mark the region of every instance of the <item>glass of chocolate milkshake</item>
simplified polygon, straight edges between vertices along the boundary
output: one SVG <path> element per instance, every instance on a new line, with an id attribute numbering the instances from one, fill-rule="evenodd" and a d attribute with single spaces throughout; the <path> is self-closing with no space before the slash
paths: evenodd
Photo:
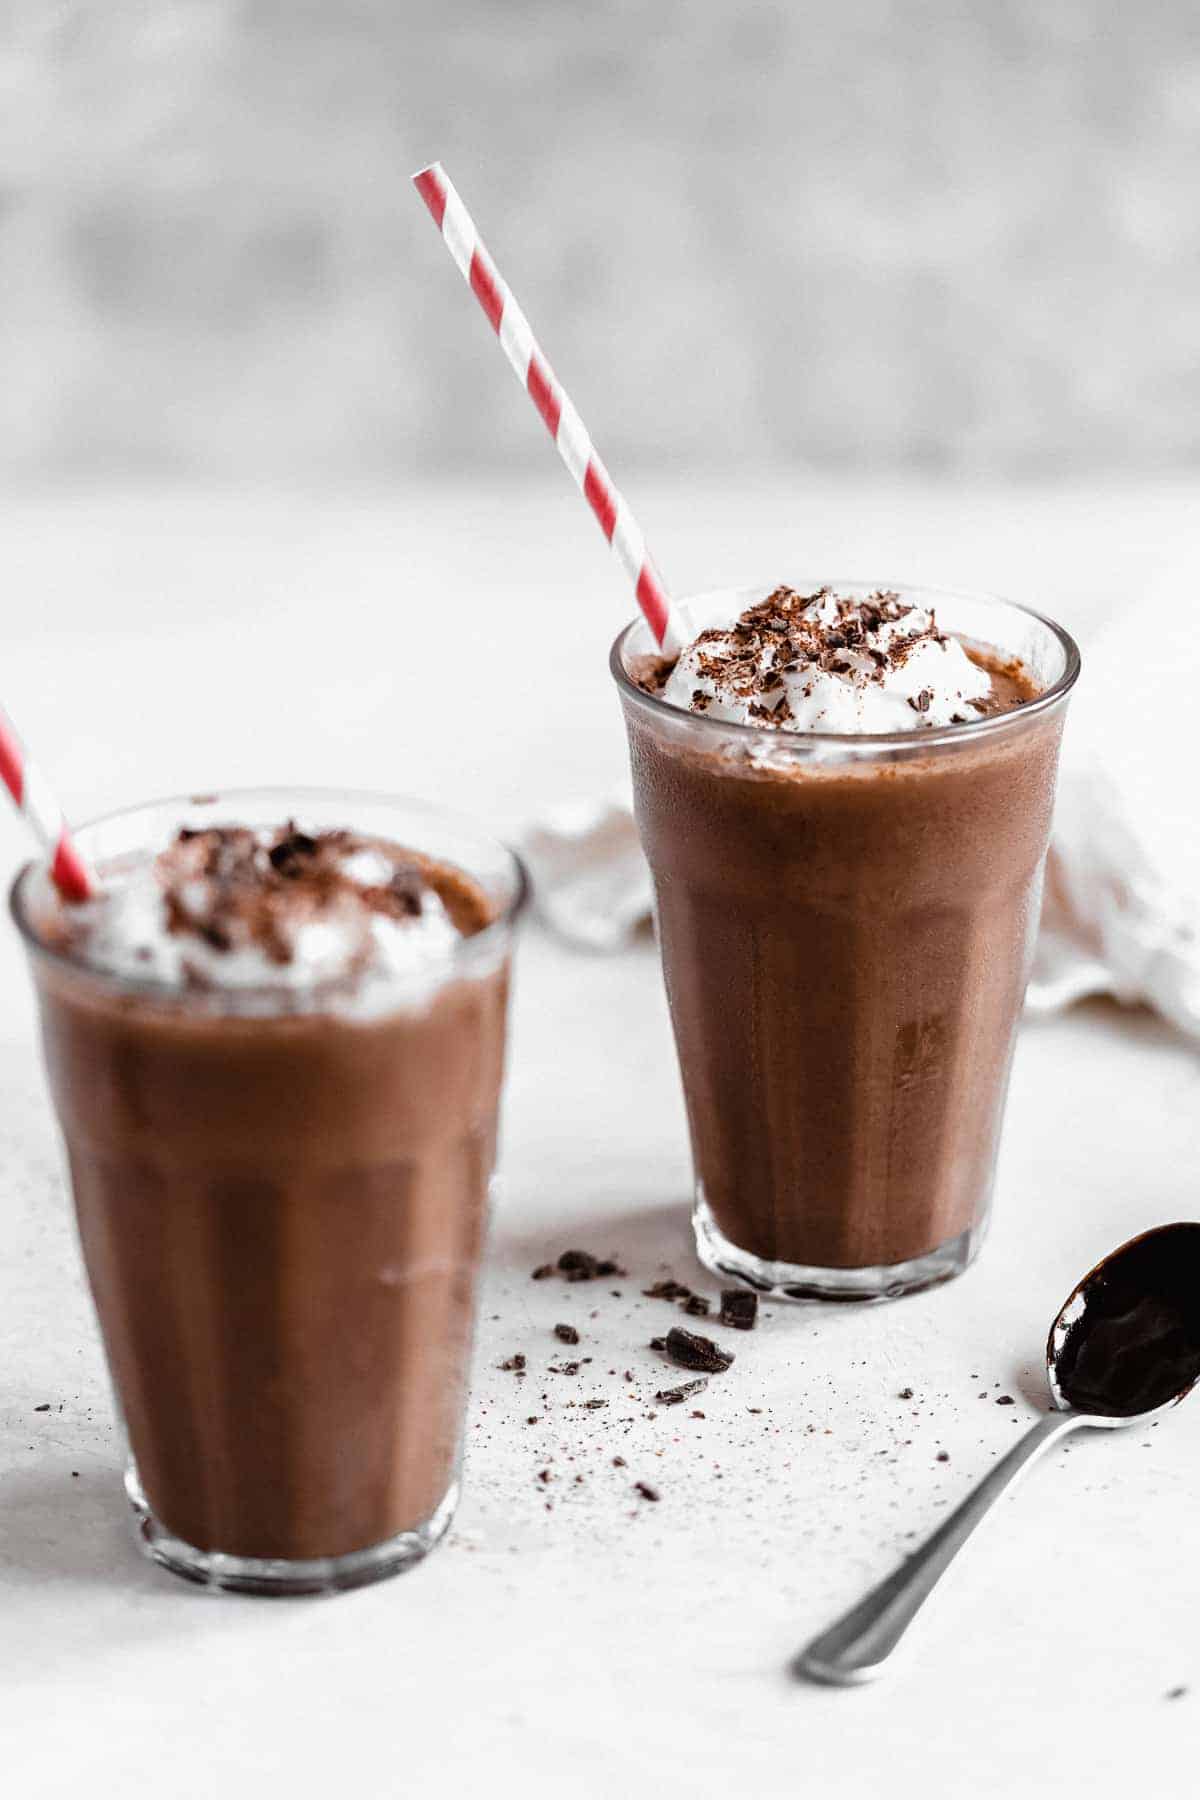
<path id="1" fill-rule="evenodd" d="M 511 943 L 526 884 L 513 854 L 470 825 L 412 802 L 345 793 L 268 790 L 154 804 L 99 820 L 76 835 L 104 890 L 84 906 L 64 907 L 39 865 L 23 870 L 11 900 L 29 954 L 40 1006 L 46 1063 L 68 1155 L 83 1251 L 131 1457 L 126 1485 L 150 1556 L 204 1585 L 263 1593 L 306 1593 L 350 1587 L 396 1572 L 424 1555 L 446 1529 L 455 1505 L 476 1276 L 495 1156 Z"/>
<path id="2" fill-rule="evenodd" d="M 876 1299 L 910 1292 L 961 1272 L 976 1253 L 986 1226 L 1013 1043 L 1035 937 L 1064 711 L 1080 665 L 1075 644 L 1059 626 L 1020 606 L 984 597 L 846 582 L 831 587 L 726 590 L 688 603 L 698 633 L 675 662 L 663 661 L 640 622 L 621 634 L 611 656 L 629 735 L 637 823 L 654 879 L 658 932 L 693 1146 L 697 1251 L 709 1268 L 785 1298 Z"/>

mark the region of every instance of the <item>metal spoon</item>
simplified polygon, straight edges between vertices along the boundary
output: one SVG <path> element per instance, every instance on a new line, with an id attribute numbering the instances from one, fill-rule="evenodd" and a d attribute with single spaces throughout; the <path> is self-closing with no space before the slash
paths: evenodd
<path id="1" fill-rule="evenodd" d="M 1107 1428 L 1142 1424 L 1184 1399 L 1200 1376 L 1200 1223 L 1178 1223 L 1151 1230 L 1121 1246 L 1081 1280 L 1057 1315 L 1047 1340 L 1047 1375 L 1054 1408 L 988 1473 L 966 1500 L 901 1567 L 802 1651 L 794 1664 L 796 1672 L 816 1681 L 840 1685 L 866 1682 L 880 1675 L 930 1592 L 993 1505 L 1050 1446 L 1078 1427 Z"/>

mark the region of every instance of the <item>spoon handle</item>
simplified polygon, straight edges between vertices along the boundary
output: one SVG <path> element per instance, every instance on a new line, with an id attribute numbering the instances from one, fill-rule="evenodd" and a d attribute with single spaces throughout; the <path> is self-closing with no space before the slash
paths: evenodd
<path id="1" fill-rule="evenodd" d="M 1032 1463 L 1055 1441 L 1087 1420 L 1085 1415 L 1066 1410 L 1047 1413 L 988 1473 L 965 1500 L 915 1553 L 835 1624 L 813 1640 L 796 1660 L 796 1670 L 814 1680 L 834 1684 L 862 1683 L 879 1675 L 929 1594 L 983 1518 Z"/>

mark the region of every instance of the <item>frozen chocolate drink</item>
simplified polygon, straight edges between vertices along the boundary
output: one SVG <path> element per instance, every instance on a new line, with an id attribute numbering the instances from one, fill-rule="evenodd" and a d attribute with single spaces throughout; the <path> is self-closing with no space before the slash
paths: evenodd
<path id="1" fill-rule="evenodd" d="M 1036 930 L 1065 702 L 1079 669 L 1076 647 L 1058 627 L 1023 608 L 975 596 L 843 586 L 741 590 L 700 597 L 689 608 L 699 631 L 674 662 L 656 657 L 644 625 L 627 629 L 612 654 L 629 733 L 637 823 L 653 876 L 662 957 L 693 1146 L 697 1248 L 708 1267 L 784 1297 L 875 1298 L 900 1294 L 955 1275 L 972 1259 L 985 1229 L 1014 1036 Z"/>
<path id="2" fill-rule="evenodd" d="M 83 1251 L 131 1456 L 128 1487 L 145 1545 L 157 1560 L 201 1583 L 258 1592 L 309 1592 L 356 1585 L 403 1568 L 436 1542 L 453 1512 L 478 1260 L 495 1154 L 511 936 L 524 885 L 514 858 L 479 832 L 413 804 L 346 795 L 265 792 L 155 806 L 103 820 L 77 834 L 103 890 L 83 906 L 65 907 L 37 866 L 19 876 L 12 901 L 35 972 L 49 1079 L 66 1143 Z"/>

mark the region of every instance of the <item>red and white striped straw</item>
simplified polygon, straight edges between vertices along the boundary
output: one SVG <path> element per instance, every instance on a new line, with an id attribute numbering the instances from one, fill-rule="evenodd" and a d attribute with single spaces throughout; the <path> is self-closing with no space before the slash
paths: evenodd
<path id="1" fill-rule="evenodd" d="M 66 900 L 76 902 L 91 898 L 97 890 L 95 878 L 75 846 L 61 809 L 48 783 L 25 751 L 7 718 L 0 711 L 0 777 L 39 843 L 49 856 L 51 876 Z"/>
<path id="2" fill-rule="evenodd" d="M 488 318 L 509 361 L 543 419 L 567 467 L 587 501 L 635 591 L 637 601 L 658 644 L 666 654 L 678 654 L 689 634 L 679 607 L 672 602 L 648 554 L 642 532 L 596 452 L 580 416 L 555 377 L 519 305 L 493 263 L 464 204 L 439 163 L 432 163 L 412 178 L 452 256 Z"/>

